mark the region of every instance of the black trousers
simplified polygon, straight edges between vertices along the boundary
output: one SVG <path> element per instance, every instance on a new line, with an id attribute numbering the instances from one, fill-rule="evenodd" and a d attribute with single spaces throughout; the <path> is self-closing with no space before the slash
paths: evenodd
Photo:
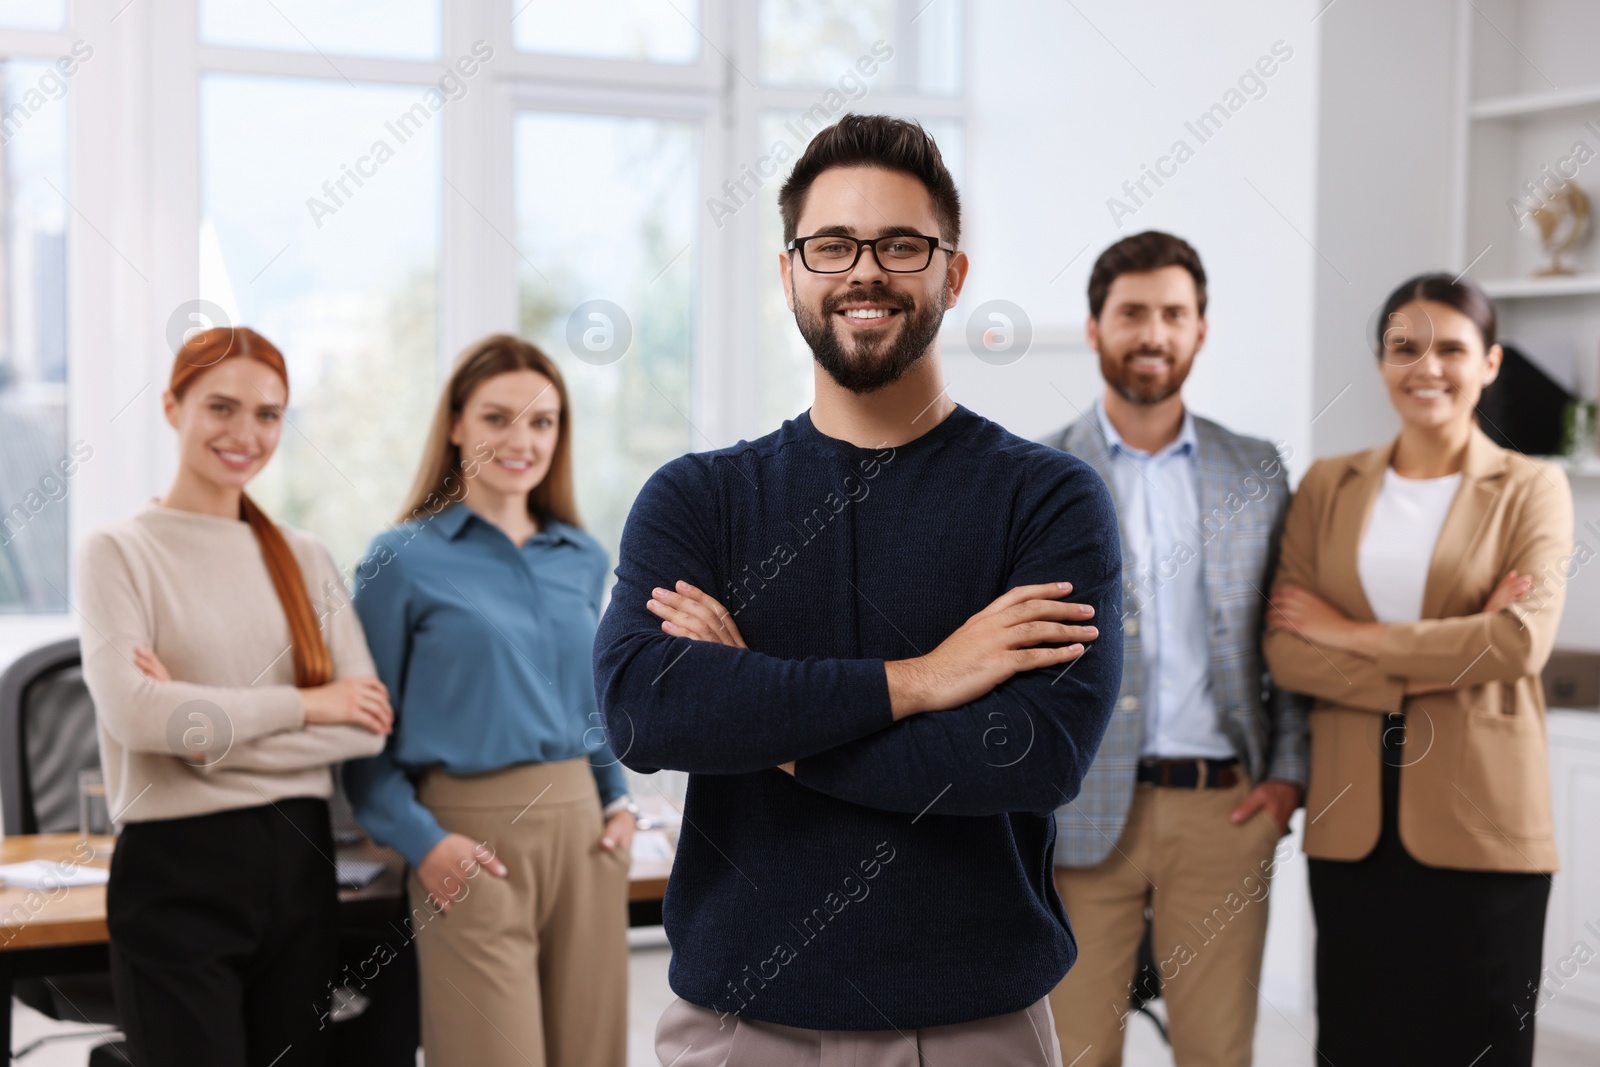
<path id="1" fill-rule="evenodd" d="M 1360 861 L 1309 860 L 1310 889 L 1317 928 L 1316 962 L 1319 1067 L 1531 1067 L 1534 1043 L 1534 1009 L 1542 962 L 1542 942 L 1550 879 L 1544 874 L 1441 869 L 1420 864 L 1407 853 L 1398 836 L 1399 768 L 1406 762 L 1403 717 L 1395 714 L 1385 723 L 1382 776 L 1382 830 L 1374 851 Z"/>
<path id="2" fill-rule="evenodd" d="M 200 816 L 126 824 L 118 840 L 106 894 L 113 986 L 135 1067 L 322 1067 L 327 1061 L 331 986 L 338 946 L 338 900 L 327 802 L 312 798 L 294 798 L 273 804 Z"/>

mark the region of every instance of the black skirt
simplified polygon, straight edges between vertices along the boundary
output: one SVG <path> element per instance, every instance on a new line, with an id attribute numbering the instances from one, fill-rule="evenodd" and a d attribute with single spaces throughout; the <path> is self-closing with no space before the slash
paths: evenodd
<path id="1" fill-rule="evenodd" d="M 1549 876 L 1540 874 L 1442 869 L 1423 865 L 1406 853 L 1398 834 L 1399 769 L 1404 763 L 1404 716 L 1391 715 L 1385 725 L 1382 776 L 1382 830 L 1374 851 L 1357 862 L 1309 859 L 1310 890 L 1317 928 L 1316 972 L 1319 1064 L 1370 1067 L 1531 1067 Z"/>

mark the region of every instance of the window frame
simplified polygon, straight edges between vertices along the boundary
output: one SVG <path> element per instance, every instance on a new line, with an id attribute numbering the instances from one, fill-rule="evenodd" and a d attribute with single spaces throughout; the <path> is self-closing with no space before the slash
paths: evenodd
<path id="1" fill-rule="evenodd" d="M 83 225 L 77 213 L 77 191 L 81 177 L 80 153 L 76 142 L 74 117 L 75 75 L 59 104 L 67 106 L 67 189 L 63 191 L 68 199 L 66 234 L 67 279 L 66 441 L 77 441 L 75 390 L 81 378 L 80 366 L 74 357 L 79 319 L 74 306 L 77 292 L 74 271 Z M 8 662 L 7 652 L 13 649 L 19 652 L 73 633 L 73 618 L 70 613 L 0 613 L 0 665 Z M 7 60 L 51 62 L 69 53 L 76 36 L 72 33 L 73 17 L 70 4 L 65 24 L 61 30 L 39 30 L 0 28 L 0 56 Z M 77 529 L 75 496 L 82 496 L 80 485 L 71 484 L 76 478 L 68 482 L 66 502 L 68 538 L 74 541 Z M 68 582 L 73 575 L 72 544 L 68 545 Z M 2 506 L 9 507 L 16 502 L 8 501 Z"/>
<path id="2" fill-rule="evenodd" d="M 176 449 L 158 400 L 171 357 L 163 335 L 171 311 L 198 293 L 200 202 L 200 79 L 212 72 L 427 86 L 478 39 L 494 47 L 494 58 L 444 117 L 437 368 L 441 382 L 456 351 L 487 333 L 516 329 L 518 319 L 511 131 L 517 111 L 528 109 L 691 119 L 699 123 L 701 164 L 689 449 L 698 451 L 765 434 L 759 353 L 761 279 L 774 269 L 777 249 L 762 248 L 758 212 L 741 210 L 719 228 L 704 205 L 743 164 L 761 157 L 757 125 L 764 110 L 805 109 L 817 103 L 827 88 L 772 87 L 759 82 L 759 5 L 751 0 L 701 0 L 701 57 L 685 65 L 522 53 L 514 49 L 510 0 L 441 0 L 441 54 L 430 62 L 204 44 L 199 38 L 198 0 L 131 4 L 109 14 L 97 0 L 70 0 L 63 31 L 0 30 L 0 54 L 54 59 L 81 37 L 96 49 L 69 92 L 69 161 L 73 215 L 68 230 L 68 435 L 89 440 L 97 450 L 68 496 L 71 548 L 95 528 L 128 516 L 165 487 Z M 964 47 L 958 95 L 933 96 L 875 87 L 862 101 L 870 110 L 967 121 L 971 57 Z M 0 617 L 0 643 L 10 623 L 72 629 L 73 616 Z M 897 0 L 896 28 L 903 33 L 925 0 Z M 962 5 L 962 38 L 974 15 L 970 0 Z"/>

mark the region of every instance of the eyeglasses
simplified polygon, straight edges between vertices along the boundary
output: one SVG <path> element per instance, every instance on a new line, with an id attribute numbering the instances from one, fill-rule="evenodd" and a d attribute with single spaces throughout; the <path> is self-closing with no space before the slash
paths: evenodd
<path id="1" fill-rule="evenodd" d="M 877 262 L 884 271 L 898 273 L 915 273 L 927 269 L 936 250 L 954 253 L 956 248 L 934 237 L 913 233 L 902 233 L 864 240 L 841 234 L 826 234 L 795 238 L 785 246 L 786 250 L 798 251 L 803 265 L 813 273 L 833 274 L 849 272 L 856 266 L 864 248 L 871 247 Z"/>

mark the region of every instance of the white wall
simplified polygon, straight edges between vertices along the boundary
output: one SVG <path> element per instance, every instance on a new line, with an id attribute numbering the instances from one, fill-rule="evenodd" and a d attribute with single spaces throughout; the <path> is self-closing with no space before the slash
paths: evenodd
<path id="1" fill-rule="evenodd" d="M 967 173 L 967 245 L 974 265 L 955 325 L 986 300 L 1004 299 L 1023 307 L 1035 329 L 1034 349 L 1008 367 L 980 362 L 955 342 L 944 345 L 952 396 L 1030 437 L 1070 422 L 1102 389 L 1097 365 L 1082 343 L 1088 273 L 1098 253 L 1116 240 L 1151 227 L 1178 233 L 1197 247 L 1210 275 L 1210 337 L 1186 389 L 1193 408 L 1239 431 L 1287 443 L 1298 471 L 1309 454 L 1315 250 L 1315 142 L 1318 54 L 1315 4 L 1250 1 L 1202 6 L 1173 0 L 1135 5 L 1089 0 L 1070 5 L 986 0 L 972 15 Z M 1185 127 L 1223 96 L 1279 40 L 1292 54 L 1205 144 Z M 1195 153 L 1136 206 L 1121 187 L 1170 151 L 1183 138 Z M 1106 203 L 1115 196 L 1136 213 L 1114 221 Z"/>
<path id="2" fill-rule="evenodd" d="M 1342 0 L 1322 18 L 1322 91 L 1318 114 L 1319 193 L 1317 219 L 1320 246 L 1327 259 L 1317 261 L 1313 404 L 1320 414 L 1312 431 L 1316 455 L 1325 456 L 1370 447 L 1396 434 L 1399 425 L 1377 373 L 1369 323 L 1389 291 L 1412 274 L 1464 265 L 1452 263 L 1456 0 L 1410 0 L 1402 6 L 1377 0 Z"/>

